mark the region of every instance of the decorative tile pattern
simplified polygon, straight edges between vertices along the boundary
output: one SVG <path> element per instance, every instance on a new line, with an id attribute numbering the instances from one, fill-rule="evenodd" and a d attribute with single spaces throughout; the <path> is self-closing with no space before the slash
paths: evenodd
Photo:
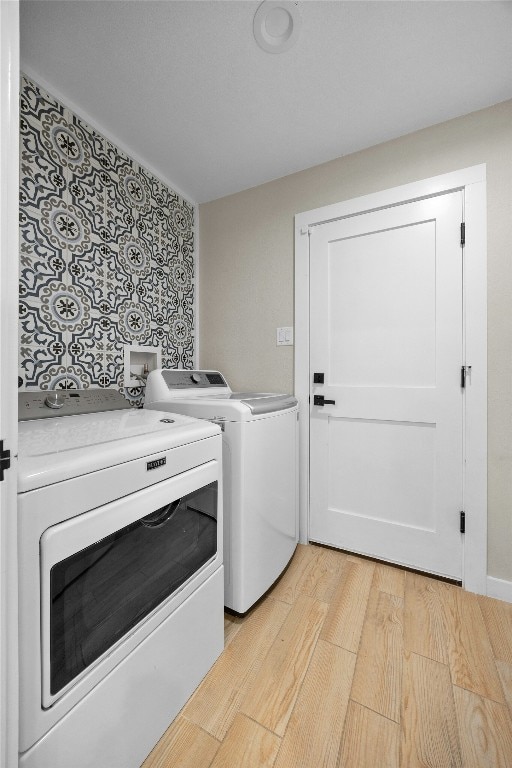
<path id="1" fill-rule="evenodd" d="M 142 403 L 142 389 L 123 390 L 123 345 L 127 343 L 161 346 L 163 366 L 193 368 L 194 343 L 194 207 L 23 75 L 20 100 L 20 270 L 19 387 L 25 389 L 116 387 L 135 405 Z"/>

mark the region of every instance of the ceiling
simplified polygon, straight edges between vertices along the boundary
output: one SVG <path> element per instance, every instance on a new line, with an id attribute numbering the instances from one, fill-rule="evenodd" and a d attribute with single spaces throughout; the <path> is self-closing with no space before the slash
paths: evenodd
<path id="1" fill-rule="evenodd" d="M 512 98 L 512 2 L 472 1 L 305 0 L 297 4 L 303 21 L 297 43 L 285 53 L 267 53 L 257 46 L 253 36 L 253 17 L 261 2 L 248 0 L 21 0 L 21 68 L 190 200 L 199 203 L 225 196 L 449 119 Z"/>

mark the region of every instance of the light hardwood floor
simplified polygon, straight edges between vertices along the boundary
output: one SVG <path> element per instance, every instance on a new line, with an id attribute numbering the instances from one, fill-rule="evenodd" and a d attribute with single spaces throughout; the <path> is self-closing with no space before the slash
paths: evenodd
<path id="1" fill-rule="evenodd" d="M 512 768 L 512 605 L 472 594 L 449 584 L 319 546 L 300 544 L 289 566 L 272 590 L 244 618 L 225 614 L 225 651 L 143 764 L 143 768 L 477 768 Z"/>

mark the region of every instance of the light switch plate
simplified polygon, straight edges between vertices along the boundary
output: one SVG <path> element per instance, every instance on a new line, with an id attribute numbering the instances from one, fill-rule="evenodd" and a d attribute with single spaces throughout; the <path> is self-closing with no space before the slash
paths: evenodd
<path id="1" fill-rule="evenodd" d="M 294 342 L 293 339 L 293 327 L 280 327 L 276 329 L 276 342 L 277 346 L 292 346 Z"/>

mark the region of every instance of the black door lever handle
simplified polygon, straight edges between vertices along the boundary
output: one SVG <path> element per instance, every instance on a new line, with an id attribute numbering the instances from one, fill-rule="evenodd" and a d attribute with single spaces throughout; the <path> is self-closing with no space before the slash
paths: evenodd
<path id="1" fill-rule="evenodd" d="M 333 400 L 325 399 L 323 395 L 314 395 L 314 405 L 319 406 L 323 406 L 329 404 L 335 405 L 335 401 Z"/>

